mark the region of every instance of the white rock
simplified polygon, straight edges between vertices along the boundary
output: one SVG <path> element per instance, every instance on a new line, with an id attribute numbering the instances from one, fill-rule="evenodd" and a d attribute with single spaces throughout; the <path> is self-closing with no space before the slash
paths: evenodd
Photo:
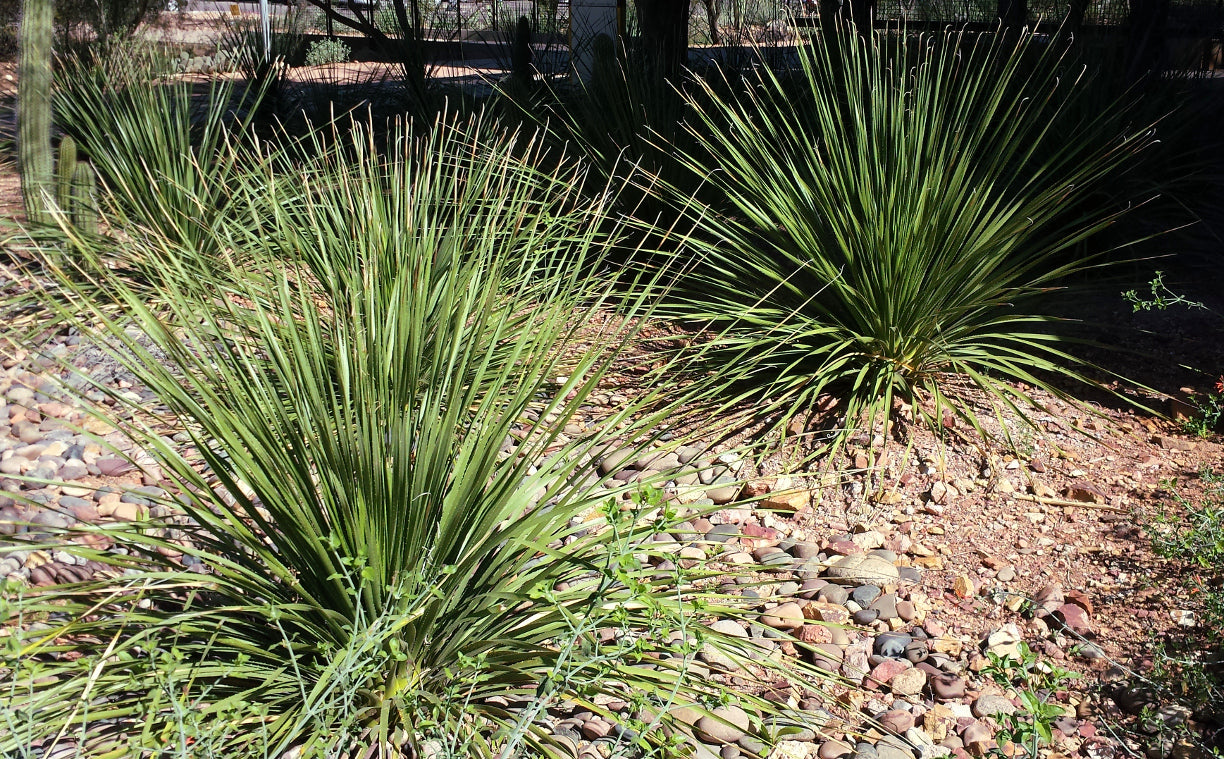
<path id="1" fill-rule="evenodd" d="M 812 743 L 790 740 L 782 740 L 777 743 L 768 755 L 768 759 L 809 759 L 817 754 L 818 746 Z"/>
<path id="2" fill-rule="evenodd" d="M 1009 656 L 1018 660 L 1020 656 L 1020 644 L 1023 640 L 1023 635 L 1016 624 L 1011 623 L 1004 625 L 988 635 L 985 642 L 987 651 L 1000 656 Z"/>

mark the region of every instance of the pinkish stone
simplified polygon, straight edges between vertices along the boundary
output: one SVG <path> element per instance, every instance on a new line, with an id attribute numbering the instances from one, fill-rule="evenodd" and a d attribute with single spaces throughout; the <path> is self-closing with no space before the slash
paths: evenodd
<path id="1" fill-rule="evenodd" d="M 118 476 L 134 470 L 134 465 L 127 461 L 119 458 L 108 457 L 99 459 L 95 462 L 101 474 L 105 476 Z"/>
<path id="2" fill-rule="evenodd" d="M 854 753 L 853 747 L 841 741 L 831 739 L 822 743 L 817 752 L 818 759 L 843 759 L 843 757 L 848 757 Z"/>
<path id="3" fill-rule="evenodd" d="M 820 643 L 832 643 L 832 634 L 829 628 L 823 625 L 805 624 L 799 630 L 796 636 L 800 641 L 811 644 Z"/>
<path id="4" fill-rule="evenodd" d="M 780 535 L 775 529 L 752 523 L 742 525 L 741 532 L 744 536 L 759 539 L 771 540 L 773 541 L 780 540 Z"/>
<path id="5" fill-rule="evenodd" d="M 1062 589 L 1059 585 L 1051 584 L 1040 589 L 1033 597 L 1033 604 L 1040 617 L 1045 613 L 1052 613 L 1060 607 L 1064 602 L 1064 597 Z"/>
<path id="6" fill-rule="evenodd" d="M 880 725 L 891 732 L 898 734 L 904 734 L 906 731 L 915 726 L 915 717 L 910 713 L 903 710 L 890 710 L 879 716 L 878 721 Z"/>
<path id="7" fill-rule="evenodd" d="M 1094 607 L 1091 600 L 1088 595 L 1081 591 L 1077 590 L 1073 590 L 1065 592 L 1065 597 L 1066 603 L 1078 605 L 1087 611 L 1091 615 L 1094 611 Z"/>
<path id="8" fill-rule="evenodd" d="M 836 540 L 828 543 L 825 550 L 831 554 L 843 556 L 857 555 L 864 553 L 864 549 L 849 540 Z"/>
<path id="9" fill-rule="evenodd" d="M 863 686 L 869 690 L 878 690 L 881 684 L 886 684 L 903 671 L 910 668 L 909 663 L 903 660 L 889 659 L 875 666 L 863 680 Z"/>

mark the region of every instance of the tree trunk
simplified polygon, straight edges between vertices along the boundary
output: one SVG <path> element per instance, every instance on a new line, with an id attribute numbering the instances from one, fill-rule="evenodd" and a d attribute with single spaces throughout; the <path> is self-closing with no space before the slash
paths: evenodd
<path id="1" fill-rule="evenodd" d="M 1007 32 L 1013 33 L 1023 29 L 1027 22 L 1028 11 L 1026 0 L 997 0 L 997 12 L 999 21 Z"/>
<path id="2" fill-rule="evenodd" d="M 860 34 L 867 34 L 873 29 L 874 11 L 878 0 L 822 0 L 819 4 L 821 27 L 828 29 L 837 24 L 853 24 Z"/>
<path id="3" fill-rule="evenodd" d="M 408 0 L 407 7 L 404 0 L 393 0 L 393 6 L 401 31 L 401 38 L 399 44 L 398 56 L 405 78 L 410 90 L 418 99 L 424 95 L 426 87 L 426 63 L 424 49 L 424 21 L 420 9 L 420 0 Z"/>
<path id="4" fill-rule="evenodd" d="M 1089 0 L 1070 0 L 1068 12 L 1059 31 L 1059 38 L 1065 49 L 1074 49 L 1082 51 L 1084 47 L 1082 40 L 1083 36 L 1082 32 L 1087 9 L 1089 4 Z"/>
<path id="5" fill-rule="evenodd" d="M 1071 0 L 1066 27 L 1068 32 L 1072 35 L 1078 35 L 1082 29 L 1086 12 L 1089 2 L 1088 0 Z"/>
<path id="6" fill-rule="evenodd" d="M 375 46 L 387 51 L 401 66 L 408 86 L 416 94 L 424 93 L 426 73 L 426 61 L 423 41 L 425 20 L 421 12 L 420 0 L 391 0 L 390 7 L 402 34 L 398 40 L 377 27 L 374 10 L 364 10 L 337 0 L 306 0 L 309 4 L 323 12 L 326 19 L 329 36 L 333 31 L 333 23 L 354 30 L 365 37 Z M 351 9 L 352 14 L 342 13 L 346 9 Z"/>
<path id="7" fill-rule="evenodd" d="M 690 10 L 690 0 L 634 0 L 640 25 L 640 40 L 644 61 L 658 76 L 673 81 L 677 81 L 683 68 L 687 63 L 688 41 L 688 22 Z"/>
<path id="8" fill-rule="evenodd" d="M 820 27 L 824 30 L 832 30 L 837 22 L 841 13 L 841 4 L 840 0 L 820 0 L 819 7 Z"/>
<path id="9" fill-rule="evenodd" d="M 873 28 L 873 19 L 876 0 L 848 0 L 847 4 L 849 8 L 851 18 L 856 28 L 860 34 L 869 34 Z"/>
<path id="10" fill-rule="evenodd" d="M 721 0 L 701 0 L 706 10 L 707 21 L 710 31 L 710 40 L 711 44 L 716 45 L 722 44 L 718 26 L 721 9 Z"/>

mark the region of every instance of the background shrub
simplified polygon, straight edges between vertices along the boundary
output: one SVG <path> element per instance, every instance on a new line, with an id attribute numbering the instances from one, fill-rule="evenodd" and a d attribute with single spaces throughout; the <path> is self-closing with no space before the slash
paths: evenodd
<path id="1" fill-rule="evenodd" d="M 343 42 L 337 39 L 327 39 L 313 41 L 306 50 L 305 65 L 314 66 L 343 63 L 347 62 L 351 53 L 350 48 Z"/>

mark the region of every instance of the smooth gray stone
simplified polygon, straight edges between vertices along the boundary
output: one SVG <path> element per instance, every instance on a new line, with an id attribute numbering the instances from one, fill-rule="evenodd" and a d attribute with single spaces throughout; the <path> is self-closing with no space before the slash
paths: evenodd
<path id="1" fill-rule="evenodd" d="M 907 746 L 905 746 L 895 739 L 891 741 L 887 737 L 876 745 L 877 759 L 914 759 L 914 751 Z"/>
<path id="2" fill-rule="evenodd" d="M 914 640 L 905 647 L 904 655 L 906 659 L 915 664 L 925 661 L 929 656 L 929 649 L 924 641 Z"/>
<path id="3" fill-rule="evenodd" d="M 738 747 L 754 755 L 765 755 L 766 745 L 762 740 L 750 735 L 745 735 L 737 741 Z"/>
<path id="4" fill-rule="evenodd" d="M 820 589 L 828 585 L 827 581 L 819 578 L 807 579 L 803 581 L 797 593 L 801 597 L 808 600 L 815 599 Z"/>
<path id="5" fill-rule="evenodd" d="M 878 610 L 872 609 L 863 609 L 853 613 L 851 618 L 856 625 L 865 626 L 870 624 L 880 617 Z"/>
<path id="6" fill-rule="evenodd" d="M 913 640 L 912 636 L 905 633 L 895 632 L 888 632 L 879 634 L 874 640 L 873 649 L 876 654 L 890 658 L 903 658 L 907 647 Z"/>
<path id="7" fill-rule="evenodd" d="M 76 480 L 85 477 L 88 473 L 88 467 L 84 462 L 78 459 L 73 458 L 67 460 L 60 469 L 59 473 L 59 477 L 64 480 Z"/>
<path id="8" fill-rule="evenodd" d="M 881 590 L 877 585 L 865 584 L 856 588 L 850 593 L 850 597 L 864 609 L 871 605 L 873 601 L 880 596 Z"/>
<path id="9" fill-rule="evenodd" d="M 910 566 L 903 566 L 898 568 L 899 579 L 909 582 L 914 583 L 922 582 L 922 569 Z"/>
<path id="10" fill-rule="evenodd" d="M 843 586 L 827 584 L 818 590 L 816 596 L 816 601 L 822 601 L 839 605 L 844 605 L 849 598 L 849 593 Z"/>
<path id="11" fill-rule="evenodd" d="M 866 555 L 843 556 L 825 570 L 825 575 L 833 582 L 845 585 L 859 585 L 865 582 L 874 584 L 879 583 L 886 584 L 897 581 L 899 575 L 897 567 L 881 557 Z"/>
<path id="12" fill-rule="evenodd" d="M 713 526 L 705 535 L 705 539 L 714 542 L 721 543 L 735 537 L 739 534 L 739 526 L 732 524 L 722 524 Z"/>
<path id="13" fill-rule="evenodd" d="M 820 553 L 819 546 L 808 542 L 797 542 L 788 550 L 792 555 L 799 559 L 808 560 L 816 558 Z"/>
<path id="14" fill-rule="evenodd" d="M 722 505 L 734 501 L 739 494 L 741 485 L 731 478 L 725 476 L 721 476 L 708 485 L 706 492 L 706 496 L 716 504 Z"/>
<path id="15" fill-rule="evenodd" d="M 75 520 L 64 514 L 47 509 L 43 509 L 34 514 L 29 520 L 31 524 L 55 528 L 65 528 L 71 526 Z"/>
<path id="16" fill-rule="evenodd" d="M 880 618 L 886 620 L 895 619 L 899 617 L 897 609 L 897 599 L 895 594 L 886 594 L 877 598 L 869 607 L 878 612 Z"/>
<path id="17" fill-rule="evenodd" d="M 852 759 L 879 759 L 878 752 L 874 746 L 865 742 L 859 742 L 855 747 L 855 752 Z"/>

